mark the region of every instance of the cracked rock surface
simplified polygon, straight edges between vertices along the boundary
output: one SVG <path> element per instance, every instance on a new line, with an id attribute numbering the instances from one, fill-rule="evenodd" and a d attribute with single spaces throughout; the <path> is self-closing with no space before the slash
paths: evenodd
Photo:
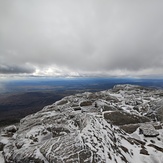
<path id="1" fill-rule="evenodd" d="M 34 114 L 28 116 L 22 119 L 17 127 L 13 125 L 5 128 L 1 131 L 0 142 L 0 162 L 13 163 L 107 163 L 127 163 L 144 162 L 152 163 L 154 162 L 163 163 L 163 138 L 162 119 L 159 113 L 163 106 L 163 91 L 131 85 L 116 85 L 113 89 L 95 93 L 88 92 L 66 97 L 59 101 L 51 105 L 45 107 L 40 111 Z M 154 137 L 146 137 L 139 130 L 143 125 L 152 126 L 153 132 L 159 133 Z M 157 131 L 155 130 L 154 126 L 157 126 Z"/>

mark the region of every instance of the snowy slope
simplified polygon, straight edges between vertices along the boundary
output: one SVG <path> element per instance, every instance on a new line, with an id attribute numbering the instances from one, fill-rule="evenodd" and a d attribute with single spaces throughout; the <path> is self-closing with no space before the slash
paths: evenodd
<path id="1" fill-rule="evenodd" d="M 156 90 L 130 85 L 116 85 L 113 89 L 95 93 L 90 93 L 88 92 L 66 97 L 55 103 L 32 115 L 30 115 L 21 120 L 18 129 L 13 126 L 4 129 L 1 133 L 0 141 L 4 146 L 0 155 L 0 162 L 3 162 L 3 156 L 6 162 L 25 163 L 31 162 L 38 163 L 69 162 L 106 163 L 156 163 L 163 163 L 163 131 L 162 126 L 163 120 L 161 115 L 163 99 L 162 94 L 162 90 Z M 146 137 L 142 134 L 139 133 L 139 127 L 145 124 L 149 124 L 155 127 L 159 135 L 156 137 Z"/>

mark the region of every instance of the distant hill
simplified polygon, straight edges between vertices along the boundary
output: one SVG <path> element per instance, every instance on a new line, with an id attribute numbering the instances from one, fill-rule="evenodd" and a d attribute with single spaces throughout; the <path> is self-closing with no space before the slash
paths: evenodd
<path id="1" fill-rule="evenodd" d="M 18 94 L 0 96 L 0 126 L 11 124 L 15 122 L 17 122 L 22 118 L 28 115 L 36 112 L 42 109 L 44 106 L 49 105 L 65 96 L 61 94 L 56 95 L 58 94 L 47 92 L 49 93 L 43 92 L 28 92 L 26 93 L 16 93 Z"/>

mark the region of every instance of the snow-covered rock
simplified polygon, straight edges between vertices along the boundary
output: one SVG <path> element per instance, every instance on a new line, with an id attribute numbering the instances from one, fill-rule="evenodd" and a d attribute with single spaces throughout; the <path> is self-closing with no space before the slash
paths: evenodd
<path id="1" fill-rule="evenodd" d="M 156 131 L 154 127 L 150 124 L 144 124 L 139 127 L 140 133 L 142 133 L 144 136 L 149 137 L 155 137 L 159 135 L 159 132 Z"/>
<path id="2" fill-rule="evenodd" d="M 137 162 L 142 163 L 146 162 L 151 163 L 155 162 L 159 163 L 163 163 L 163 130 L 161 126 L 157 131 L 152 127 L 153 132 L 158 133 L 155 137 L 149 138 L 139 133 L 139 127 L 150 121 L 151 125 L 155 119 L 155 121 L 159 120 L 158 112 L 162 106 L 163 98 L 161 95 L 163 91 L 159 90 L 149 89 L 138 86 L 128 85 L 116 85 L 113 89 L 105 91 L 93 93 L 88 92 L 66 97 L 59 101 L 49 106 L 44 107 L 41 111 L 23 118 L 20 122 L 18 129 L 12 126 L 6 128 L 1 132 L 0 141 L 3 146 L 0 156 L 0 161 L 5 159 L 7 163 L 70 163 L 76 162 L 83 163 L 135 163 Z M 127 130 L 122 129 L 127 127 L 134 128 L 131 133 L 127 133 Z M 4 134 L 12 131 L 11 135 Z M 160 127 L 163 122 L 158 122 Z M 152 112 L 154 116 L 150 116 Z M 120 121 L 124 121 L 121 124 Z"/>

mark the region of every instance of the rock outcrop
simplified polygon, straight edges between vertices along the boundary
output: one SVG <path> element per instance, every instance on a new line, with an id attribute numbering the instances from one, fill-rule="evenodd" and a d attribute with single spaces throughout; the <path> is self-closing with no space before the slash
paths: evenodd
<path id="1" fill-rule="evenodd" d="M 66 97 L 59 101 L 49 106 L 44 107 L 42 110 L 34 114 L 28 116 L 21 120 L 18 128 L 14 126 L 7 127 L 2 130 L 0 139 L 2 155 L 4 158 L 6 163 L 79 163 L 124 163 L 146 162 L 150 163 L 163 161 L 163 135 L 163 129 L 161 127 L 156 131 L 153 127 L 152 130 L 156 135 L 150 139 L 143 137 L 146 133 L 145 129 L 141 127 L 146 124 L 158 123 L 160 127 L 162 124 L 158 119 L 157 114 L 159 110 L 162 106 L 160 105 L 163 101 L 161 94 L 162 90 L 149 89 L 137 86 L 125 85 L 119 85 L 110 90 L 94 93 L 87 92 Z M 143 130 L 143 134 L 139 134 L 139 129 Z M 127 127 L 130 128 L 130 132 L 127 132 Z M 149 116 L 152 112 L 154 116 Z"/>
<path id="2" fill-rule="evenodd" d="M 144 136 L 149 137 L 155 137 L 159 135 L 159 132 L 156 131 L 154 127 L 150 124 L 144 124 L 139 127 L 139 132 L 143 134 Z"/>

